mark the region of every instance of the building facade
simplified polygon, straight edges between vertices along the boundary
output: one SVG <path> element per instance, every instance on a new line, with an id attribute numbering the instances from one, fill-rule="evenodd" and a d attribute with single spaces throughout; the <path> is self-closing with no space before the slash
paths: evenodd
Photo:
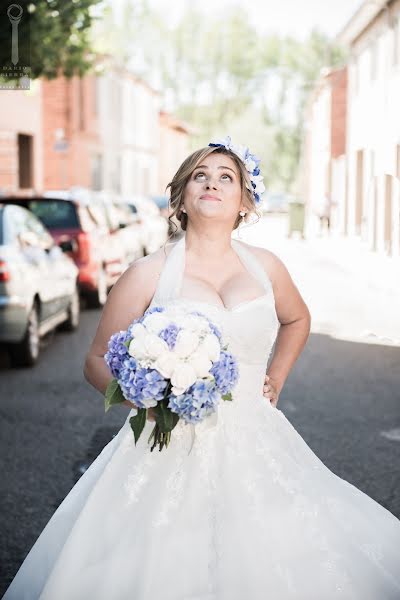
<path id="1" fill-rule="evenodd" d="M 318 215 L 327 197 L 331 203 L 331 226 L 340 230 L 344 230 L 345 212 L 346 153 L 347 81 L 347 67 L 340 69 L 325 71 L 321 76 L 310 99 L 307 112 L 306 121 L 307 140 L 305 145 L 306 151 L 305 169 L 306 175 L 306 196 L 309 216 Z"/>
<path id="2" fill-rule="evenodd" d="M 192 131 L 187 124 L 165 111 L 161 111 L 159 123 L 160 125 L 160 158 L 159 181 L 159 189 L 161 194 L 165 194 L 165 189 L 180 165 L 190 152 L 189 147 L 189 137 Z"/>
<path id="3" fill-rule="evenodd" d="M 347 117 L 346 169 L 347 173 L 345 231 L 350 235 L 359 236 L 369 248 L 383 254 L 398 257 L 400 253 L 400 121 L 399 113 L 400 99 L 400 0 L 386 2 L 382 0 L 368 0 L 363 3 L 339 35 L 338 40 L 350 48 Z"/>
<path id="4" fill-rule="evenodd" d="M 0 94 L 0 193 L 30 195 L 44 191 L 81 187 L 127 197 L 162 194 L 171 176 L 187 153 L 189 129 L 174 117 L 160 111 L 161 94 L 126 69 L 114 65 L 107 57 L 99 62 L 98 72 L 68 79 L 62 76 L 49 80 L 34 80 L 29 91 L 3 90 Z"/>
<path id="5" fill-rule="evenodd" d="M 40 81 L 32 81 L 30 90 L 0 90 L 0 195 L 32 193 L 33 189 L 43 189 L 43 134 L 42 111 L 42 93 Z"/>

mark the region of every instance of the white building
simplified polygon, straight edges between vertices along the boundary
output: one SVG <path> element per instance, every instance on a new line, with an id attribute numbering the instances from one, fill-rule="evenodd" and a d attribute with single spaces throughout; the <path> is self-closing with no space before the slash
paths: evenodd
<path id="1" fill-rule="evenodd" d="M 108 67 L 106 72 L 97 78 L 97 94 L 100 135 L 103 149 L 102 156 L 102 189 L 111 190 L 124 196 L 145 195 L 159 195 L 159 147 L 160 141 L 159 128 L 160 94 L 129 72 L 119 68 Z"/>
<path id="2" fill-rule="evenodd" d="M 370 249 L 392 256 L 400 255 L 400 83 L 400 1 L 366 0 L 338 36 L 340 42 L 350 47 L 347 126 L 347 177 L 346 234 L 360 236 Z"/>

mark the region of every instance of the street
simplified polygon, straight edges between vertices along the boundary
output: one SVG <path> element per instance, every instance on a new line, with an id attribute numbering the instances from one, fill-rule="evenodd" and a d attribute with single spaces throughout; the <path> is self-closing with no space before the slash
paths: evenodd
<path id="1" fill-rule="evenodd" d="M 358 487 L 400 518 L 399 466 L 400 462 L 400 345 L 396 344 L 397 333 L 393 331 L 398 303 L 390 294 L 383 297 L 381 290 L 356 277 L 349 265 L 342 267 L 330 257 L 318 255 L 310 242 L 285 238 L 285 217 L 272 216 L 242 230 L 242 239 L 256 245 L 264 245 L 282 258 L 310 309 L 313 319 L 311 334 L 304 350 L 291 372 L 279 399 L 279 407 L 317 455 L 334 473 Z M 2 471 L 0 483 L 0 526 L 1 530 L 0 553 L 1 575 L 0 592 L 3 592 L 50 517 L 85 469 L 118 430 L 127 415 L 126 408 L 115 408 L 105 415 L 102 397 L 84 381 L 82 370 L 84 357 L 95 331 L 100 314 L 100 310 L 87 310 L 82 313 L 79 331 L 71 334 L 57 332 L 42 351 L 38 365 L 32 369 L 16 370 L 9 368 L 5 357 L 1 356 L 0 373 L 1 403 L 0 458 Z"/>

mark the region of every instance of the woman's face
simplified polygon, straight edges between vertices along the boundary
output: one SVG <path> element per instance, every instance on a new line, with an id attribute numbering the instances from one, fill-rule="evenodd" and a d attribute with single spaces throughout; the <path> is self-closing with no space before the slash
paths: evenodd
<path id="1" fill-rule="evenodd" d="M 189 220 L 193 220 L 197 216 L 218 218 L 225 221 L 235 221 L 240 210 L 245 210 L 242 200 L 240 173 L 235 163 L 230 157 L 223 154 L 213 153 L 202 160 L 200 165 L 195 168 L 186 186 L 184 197 L 184 204 Z"/>

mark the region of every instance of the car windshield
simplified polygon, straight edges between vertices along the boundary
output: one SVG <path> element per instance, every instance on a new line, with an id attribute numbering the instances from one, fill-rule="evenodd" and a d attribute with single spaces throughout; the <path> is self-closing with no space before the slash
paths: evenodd
<path id="1" fill-rule="evenodd" d="M 44 224 L 48 229 L 67 228 L 79 228 L 79 221 L 75 205 L 68 201 L 51 199 L 45 200 L 31 200 L 29 203 L 29 208 Z"/>

